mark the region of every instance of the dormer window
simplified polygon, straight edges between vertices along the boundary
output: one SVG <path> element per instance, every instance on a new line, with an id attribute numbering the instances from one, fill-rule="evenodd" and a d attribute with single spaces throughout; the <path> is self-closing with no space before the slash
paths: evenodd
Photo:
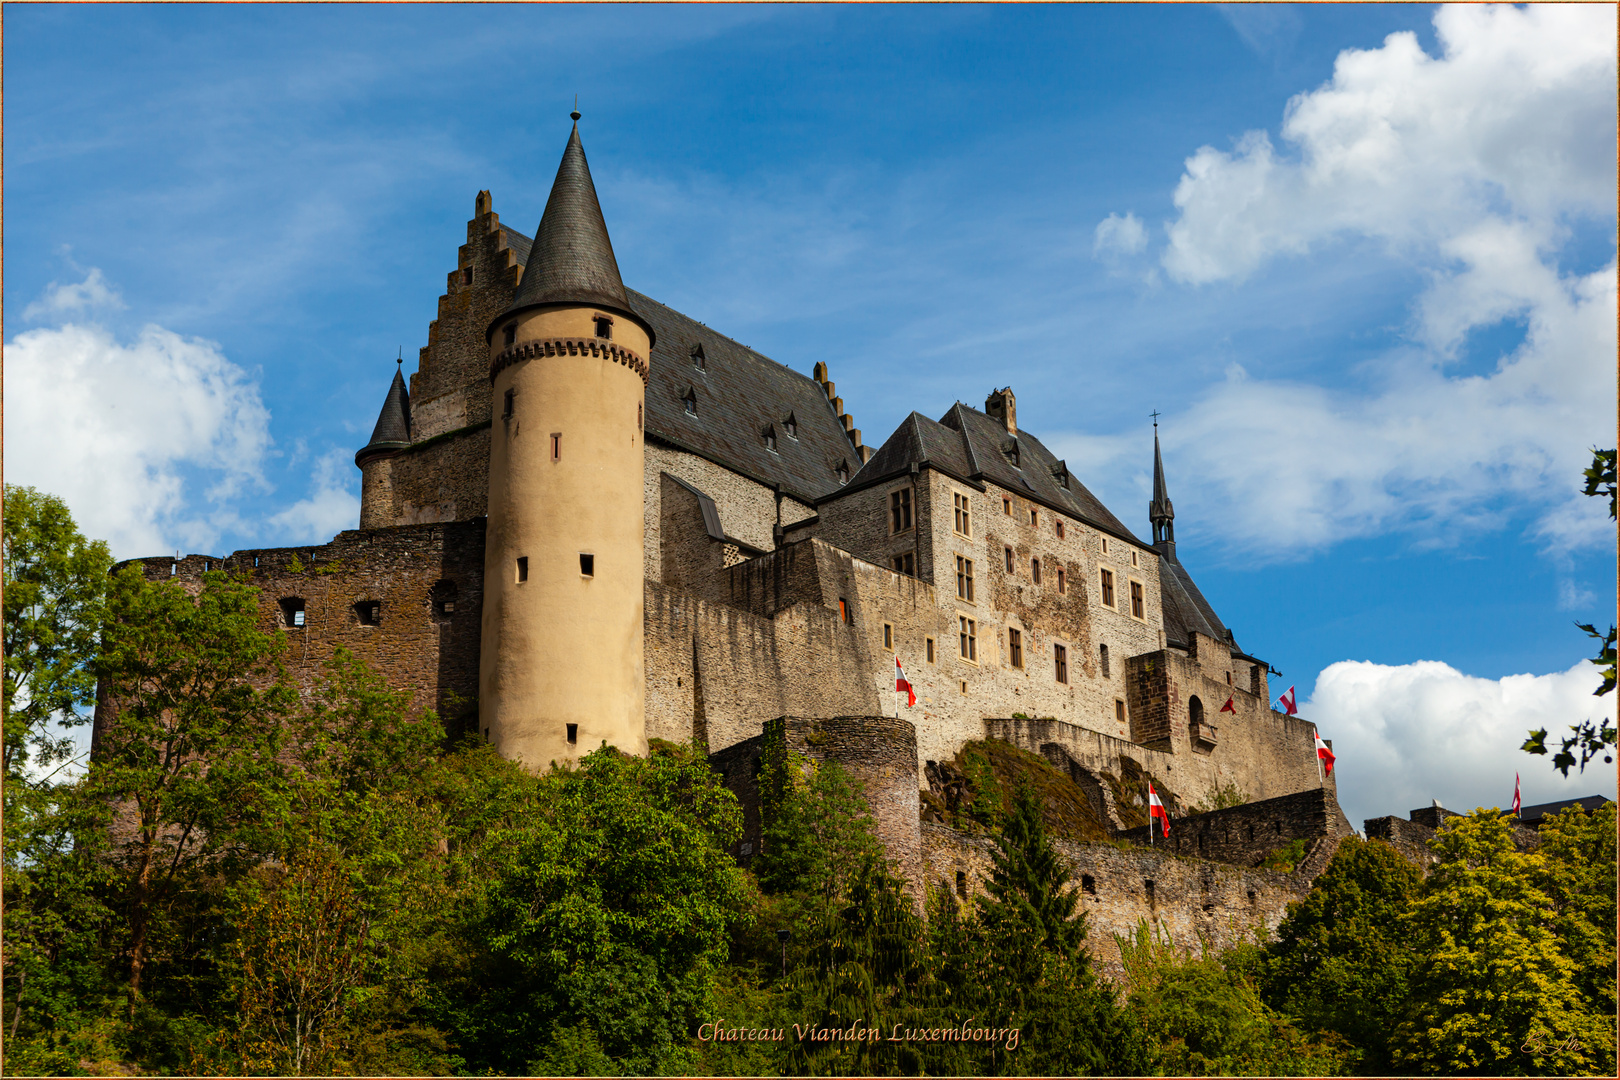
<path id="1" fill-rule="evenodd" d="M 1005 451 L 1012 465 L 1016 468 L 1021 467 L 1020 462 L 1020 452 L 1017 440 L 1009 440 L 1005 446 Z"/>
<path id="2" fill-rule="evenodd" d="M 796 418 L 791 412 L 783 422 L 784 433 L 791 438 L 797 438 L 797 429 Z"/>
<path id="3" fill-rule="evenodd" d="M 839 485 L 845 485 L 850 480 L 850 471 L 847 462 L 840 461 L 835 467 L 835 472 Z"/>
<path id="4" fill-rule="evenodd" d="M 613 320 L 609 317 L 601 315 L 594 316 L 595 332 L 595 337 L 602 339 L 611 339 L 612 335 L 612 324 Z"/>
<path id="5" fill-rule="evenodd" d="M 697 404 L 697 400 L 695 392 L 695 388 L 688 388 L 683 398 L 685 410 L 688 415 L 694 416 L 698 416 Z"/>
<path id="6" fill-rule="evenodd" d="M 774 426 L 767 426 L 763 431 L 764 444 L 766 449 L 773 453 L 777 453 L 777 439 Z"/>
<path id="7" fill-rule="evenodd" d="M 700 370 L 706 370 L 706 357 L 701 343 L 693 345 L 690 351 L 690 356 L 694 367 Z"/>

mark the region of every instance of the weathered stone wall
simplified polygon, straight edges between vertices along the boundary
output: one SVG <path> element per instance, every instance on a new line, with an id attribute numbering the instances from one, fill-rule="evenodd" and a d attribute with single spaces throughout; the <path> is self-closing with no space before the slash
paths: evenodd
<path id="1" fill-rule="evenodd" d="M 363 473 L 361 528 L 374 528 L 440 522 L 465 521 L 483 517 L 487 511 L 490 426 L 487 418 L 480 424 L 447 432 L 368 463 Z M 487 378 L 483 386 L 487 397 Z"/>
<path id="2" fill-rule="evenodd" d="M 1155 825 L 1151 845 L 1175 855 L 1205 859 L 1240 866 L 1258 866 L 1266 857 L 1295 840 L 1306 840 L 1305 864 L 1315 866 L 1317 873 L 1324 868 L 1340 841 L 1354 832 L 1331 793 L 1321 787 L 1221 810 L 1173 819 L 1169 836 L 1163 836 Z M 1139 827 L 1118 834 L 1115 839 L 1144 846 L 1149 844 L 1148 827 Z"/>
<path id="3" fill-rule="evenodd" d="M 1177 946 L 1197 951 L 1202 938 L 1218 949 L 1251 939 L 1258 926 L 1274 931 L 1286 914 L 1288 904 L 1305 898 L 1319 869 L 1299 868 L 1290 873 L 1239 867 L 1177 856 L 1161 849 L 1131 848 L 1058 839 L 1053 842 L 1082 895 L 1078 910 L 1085 912 L 1088 927 L 1087 948 L 1101 971 L 1117 982 L 1124 977 L 1115 935 L 1134 934 L 1140 920 L 1159 924 Z M 924 871 L 929 886 L 957 893 L 958 874 L 968 897 L 983 896 L 991 868 L 992 841 L 982 836 L 970 836 L 935 823 L 921 825 Z"/>
<path id="4" fill-rule="evenodd" d="M 411 712 L 436 709 L 453 735 L 475 723 L 484 553 L 483 521 L 342 532 L 327 545 L 247 550 L 222 558 L 198 555 L 138 560 L 150 580 L 174 579 L 195 592 L 208 569 L 239 574 L 260 591 L 260 626 L 284 635 L 287 647 L 282 658 L 295 685 L 306 692 L 318 684 L 336 647 L 345 646 L 383 675 L 392 686 L 412 692 Z M 290 626 L 282 601 L 302 600 L 304 625 Z M 363 622 L 357 604 L 381 604 L 378 625 Z"/>

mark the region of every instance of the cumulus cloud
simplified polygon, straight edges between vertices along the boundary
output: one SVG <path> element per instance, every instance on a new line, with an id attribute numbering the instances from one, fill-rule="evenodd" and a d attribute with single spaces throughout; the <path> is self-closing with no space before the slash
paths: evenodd
<path id="1" fill-rule="evenodd" d="M 355 528 L 359 519 L 360 501 L 354 490 L 357 481 L 351 451 L 335 449 L 318 458 L 310 475 L 310 495 L 267 519 L 273 535 L 286 538 L 282 542 L 325 543 L 339 531 Z"/>
<path id="2" fill-rule="evenodd" d="M 159 554 L 177 547 L 205 550 L 235 515 L 226 502 L 246 487 L 263 488 L 262 464 L 270 444 L 268 416 L 255 383 L 213 343 L 148 324 L 133 341 L 121 341 L 101 326 L 71 324 L 28 331 L 6 345 L 4 371 L 6 480 L 54 493 L 66 500 L 85 535 L 107 539 L 117 557 Z M 205 487 L 202 505 L 188 499 L 188 486 L 200 481 Z"/>
<path id="3" fill-rule="evenodd" d="M 1592 696 L 1601 679 L 1593 665 L 1584 661 L 1564 672 L 1544 675 L 1518 674 L 1494 680 L 1467 675 L 1439 661 L 1424 661 L 1398 666 L 1344 660 L 1323 670 L 1301 711 L 1332 744 L 1340 764 L 1339 799 L 1357 829 L 1366 818 L 1405 813 L 1438 799 L 1445 808 L 1465 812 L 1479 806 L 1511 806 L 1515 772 L 1521 775 L 1523 802 L 1528 805 L 1593 794 L 1615 794 L 1616 767 L 1598 760 L 1566 780 L 1553 770 L 1547 757 L 1534 757 L 1518 750 L 1528 731 L 1545 726 L 1552 736 L 1567 734 L 1569 725 L 1586 720 L 1615 722 L 1615 698 Z"/>
<path id="4" fill-rule="evenodd" d="M 26 307 L 23 314 L 25 320 L 74 315 L 99 309 L 117 310 L 125 307 L 121 294 L 107 283 L 100 269 L 91 267 L 82 282 L 63 284 L 53 281 L 47 286 L 44 296 Z"/>
<path id="5" fill-rule="evenodd" d="M 1146 232 L 1142 223 L 1132 212 L 1128 212 L 1122 217 L 1112 212 L 1096 226 L 1093 253 L 1100 258 L 1121 254 L 1134 254 L 1143 250 L 1147 242 Z"/>
<path id="6" fill-rule="evenodd" d="M 1426 282 L 1413 301 L 1407 344 L 1354 373 L 1355 386 L 1334 388 L 1268 379 L 1228 379 L 1205 392 L 1166 432 L 1167 455 L 1185 446 L 1183 499 L 1249 551 L 1278 555 L 1328 545 L 1343 538 L 1411 528 L 1433 543 L 1448 525 L 1499 525 L 1513 507 L 1530 507 L 1539 520 L 1531 529 L 1561 550 L 1613 542 L 1602 509 L 1581 498 L 1574 482 L 1593 444 L 1613 445 L 1616 265 L 1585 273 L 1564 272 L 1557 255 L 1576 227 L 1593 228 L 1612 215 L 1615 195 L 1615 9 L 1609 6 L 1442 6 L 1434 17 L 1441 55 L 1429 57 L 1411 32 L 1393 34 L 1377 49 L 1344 51 L 1328 84 L 1290 100 L 1280 130 L 1292 153 L 1280 155 L 1265 132 L 1249 132 L 1228 152 L 1205 146 L 1187 160 L 1160 263 L 1172 280 L 1191 286 L 1240 281 L 1274 260 L 1321 250 L 1340 237 L 1369 239 Z M 1506 320 L 1525 324 L 1525 340 L 1482 373 L 1455 370 L 1468 335 Z"/>

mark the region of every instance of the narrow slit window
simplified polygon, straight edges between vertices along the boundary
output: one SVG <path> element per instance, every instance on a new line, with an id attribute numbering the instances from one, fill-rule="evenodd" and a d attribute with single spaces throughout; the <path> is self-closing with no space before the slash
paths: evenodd
<path id="1" fill-rule="evenodd" d="M 569 723 L 565 725 L 566 741 L 571 745 L 577 743 L 578 727 L 577 723 Z"/>
<path id="2" fill-rule="evenodd" d="M 883 647 L 887 650 L 892 651 L 894 647 L 893 640 L 893 629 L 892 624 L 883 623 Z"/>
<path id="3" fill-rule="evenodd" d="M 1032 508 L 1030 511 L 1030 523 L 1032 527 L 1039 527 L 1039 510 Z"/>
<path id="4" fill-rule="evenodd" d="M 581 576 L 590 577 L 594 576 L 594 554 L 584 553 L 580 553 L 579 558 Z"/>
<path id="5" fill-rule="evenodd" d="M 1004 514 L 1008 516 L 1012 516 L 1012 499 L 1005 497 L 1002 498 Z"/>
<path id="6" fill-rule="evenodd" d="M 853 625 L 852 609 L 845 598 L 841 597 L 838 600 L 838 608 L 840 620 L 848 625 Z"/>
<path id="7" fill-rule="evenodd" d="M 1024 665 L 1023 660 L 1023 651 L 1021 630 L 1014 628 L 1008 628 L 1008 635 L 1009 661 L 1012 667 L 1021 669 Z"/>
<path id="8" fill-rule="evenodd" d="M 1042 579 L 1041 574 L 1041 564 L 1039 558 L 1033 558 L 1031 562 L 1032 580 L 1034 584 L 1041 584 Z"/>
<path id="9" fill-rule="evenodd" d="M 1057 644 L 1054 647 L 1055 677 L 1057 682 L 1067 684 L 1069 680 L 1068 675 L 1067 650 L 1065 645 Z"/>
<path id="10" fill-rule="evenodd" d="M 1057 568 L 1057 590 L 1059 594 L 1066 594 L 1066 570 L 1062 567 Z"/>
<path id="11" fill-rule="evenodd" d="M 560 461 L 560 447 L 561 433 L 553 432 L 550 436 L 551 460 L 556 461 Z"/>
<path id="12" fill-rule="evenodd" d="M 519 557 L 516 561 L 516 580 L 519 582 L 526 582 L 528 578 L 528 557 Z"/>
<path id="13" fill-rule="evenodd" d="M 1126 721 L 1126 704 L 1124 700 L 1115 698 L 1115 718 L 1117 722 L 1123 725 Z"/>
<path id="14" fill-rule="evenodd" d="M 503 344 L 509 347 L 515 343 L 517 328 L 516 323 L 509 323 L 503 329 Z"/>
<path id="15" fill-rule="evenodd" d="M 1010 574 L 1015 572 L 1014 554 L 1011 546 L 1006 546 L 1004 550 L 1005 571 Z"/>
<path id="16" fill-rule="evenodd" d="M 1101 644 L 1099 647 L 1101 675 L 1105 678 L 1110 677 L 1110 660 L 1109 649 L 1106 644 Z"/>
<path id="17" fill-rule="evenodd" d="M 1104 536 L 1101 540 L 1101 552 L 1105 555 L 1109 553 L 1108 539 Z"/>
<path id="18" fill-rule="evenodd" d="M 956 891 L 959 898 L 965 900 L 967 897 L 967 877 L 965 871 L 956 871 L 955 875 L 956 883 Z"/>
<path id="19" fill-rule="evenodd" d="M 931 637 L 925 638 L 925 651 L 926 661 L 931 664 L 936 662 L 935 649 L 935 639 Z"/>
<path id="20" fill-rule="evenodd" d="M 515 409 L 515 391 L 510 389 L 504 393 L 502 419 L 510 419 L 513 417 Z"/>
<path id="21" fill-rule="evenodd" d="M 471 266 L 462 269 L 462 285 L 469 286 L 473 283 L 474 275 L 474 270 Z"/>

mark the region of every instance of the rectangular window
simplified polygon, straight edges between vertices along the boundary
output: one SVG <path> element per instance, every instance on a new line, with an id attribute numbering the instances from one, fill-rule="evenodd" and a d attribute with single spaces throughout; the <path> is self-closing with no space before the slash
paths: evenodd
<path id="1" fill-rule="evenodd" d="M 612 319 L 604 316 L 595 316 L 593 320 L 595 324 L 595 336 L 602 339 L 611 339 L 612 335 Z"/>
<path id="2" fill-rule="evenodd" d="M 552 433 L 550 437 L 551 459 L 554 461 L 560 460 L 560 433 Z"/>
<path id="3" fill-rule="evenodd" d="M 1063 567 L 1059 567 L 1057 571 L 1057 591 L 1061 594 L 1066 593 L 1066 572 Z"/>
<path id="4" fill-rule="evenodd" d="M 1031 526 L 1038 527 L 1039 523 L 1039 512 L 1036 508 L 1031 508 L 1030 513 L 1030 522 Z"/>
<path id="5" fill-rule="evenodd" d="M 883 645 L 886 650 L 892 651 L 894 647 L 893 642 L 893 629 L 892 624 L 883 623 Z"/>
<path id="6" fill-rule="evenodd" d="M 570 744 L 577 744 L 578 725 L 574 723 L 565 724 L 566 741 Z"/>
<path id="7" fill-rule="evenodd" d="M 853 625 L 852 611 L 845 598 L 840 597 L 838 600 L 838 608 L 840 620 L 846 624 Z"/>
<path id="8" fill-rule="evenodd" d="M 594 576 L 594 554 L 581 553 L 579 556 L 580 567 L 580 571 L 582 575 L 587 577 Z"/>
<path id="9" fill-rule="evenodd" d="M 970 602 L 974 601 L 973 561 L 957 555 L 956 559 L 957 569 L 957 586 L 959 598 Z"/>
<path id="10" fill-rule="evenodd" d="M 1012 500 L 1007 497 L 1003 497 L 1003 506 L 1004 514 L 1008 516 L 1012 516 Z"/>
<path id="11" fill-rule="evenodd" d="M 1060 519 L 1055 522 L 1056 536 L 1060 539 L 1065 538 L 1065 523 Z"/>
<path id="12" fill-rule="evenodd" d="M 1133 550 L 1131 554 L 1131 565 L 1135 567 L 1139 566 L 1139 552 Z"/>
<path id="13" fill-rule="evenodd" d="M 892 556 L 892 569 L 899 573 L 915 576 L 915 552 L 906 552 Z"/>
<path id="14" fill-rule="evenodd" d="M 931 664 L 936 662 L 935 647 L 935 639 L 931 637 L 925 638 L 925 649 L 926 661 Z"/>
<path id="15" fill-rule="evenodd" d="M 510 419 L 514 414 L 514 409 L 515 391 L 509 389 L 505 392 L 503 400 L 503 408 L 502 419 Z"/>
<path id="16" fill-rule="evenodd" d="M 1131 614 L 1138 619 L 1145 619 L 1145 602 L 1143 584 L 1133 579 L 1130 583 L 1131 607 Z"/>
<path id="17" fill-rule="evenodd" d="M 1115 608 L 1114 589 L 1114 576 L 1111 570 L 1104 568 L 1100 570 L 1101 600 L 1104 607 Z"/>
<path id="18" fill-rule="evenodd" d="M 1032 571 L 1032 582 L 1037 585 L 1041 583 L 1041 566 L 1039 558 L 1034 558 L 1031 563 Z"/>
<path id="19" fill-rule="evenodd" d="M 1105 678 L 1111 677 L 1110 668 L 1110 659 L 1108 646 L 1104 644 L 1099 645 L 1100 663 L 1101 674 Z"/>
<path id="20" fill-rule="evenodd" d="M 509 323 L 503 329 L 503 342 L 505 346 L 512 346 L 515 342 L 517 328 L 515 323 Z"/>
<path id="21" fill-rule="evenodd" d="M 1060 683 L 1068 683 L 1067 651 L 1065 645 L 1057 644 L 1054 648 L 1055 670 L 1056 680 Z"/>
<path id="22" fill-rule="evenodd" d="M 1009 546 L 1004 548 L 1004 555 L 1005 571 L 1010 574 L 1014 572 L 1014 554 L 1012 548 Z"/>
<path id="23" fill-rule="evenodd" d="M 1124 700 L 1115 698 L 1115 717 L 1117 722 L 1122 725 L 1126 723 L 1126 705 Z"/>
<path id="24" fill-rule="evenodd" d="M 519 557 L 516 562 L 516 580 L 519 582 L 525 582 L 528 577 L 528 557 Z"/>
<path id="25" fill-rule="evenodd" d="M 969 496 L 958 493 L 954 496 L 955 508 L 955 529 L 956 533 L 965 537 L 972 537 Z"/>
<path id="26" fill-rule="evenodd" d="M 1008 628 L 1009 662 L 1013 668 L 1023 668 L 1023 651 L 1021 630 L 1014 628 Z"/>
<path id="27" fill-rule="evenodd" d="M 976 620 L 963 616 L 959 616 L 960 657 L 965 660 L 976 663 Z"/>
<path id="28" fill-rule="evenodd" d="M 474 269 L 469 267 L 463 269 L 462 274 L 462 281 L 463 285 L 470 285 L 473 283 Z"/>
<path id="29" fill-rule="evenodd" d="M 1104 555 L 1108 554 L 1109 550 L 1107 537 L 1103 537 L 1101 540 L 1101 550 Z"/>
<path id="30" fill-rule="evenodd" d="M 891 534 L 900 532 L 910 529 L 912 525 L 912 493 L 910 488 L 904 488 L 890 493 L 890 528 Z"/>

